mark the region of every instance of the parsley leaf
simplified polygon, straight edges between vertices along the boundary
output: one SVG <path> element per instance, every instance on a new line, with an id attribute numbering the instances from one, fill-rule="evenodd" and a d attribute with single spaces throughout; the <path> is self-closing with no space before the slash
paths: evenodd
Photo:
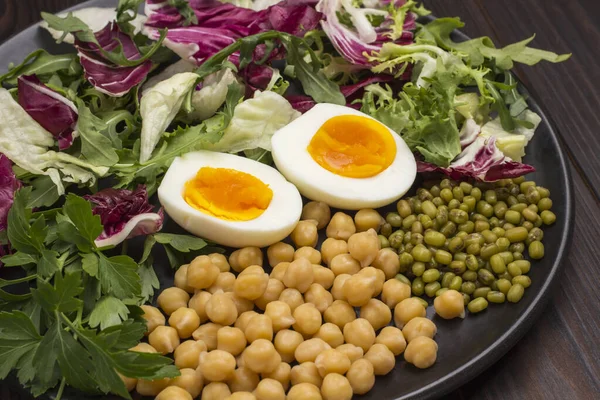
<path id="1" fill-rule="evenodd" d="M 98 276 L 101 283 L 103 292 L 108 293 L 112 293 L 116 298 L 123 299 L 141 296 L 141 289 L 140 278 L 137 272 L 138 268 L 138 264 L 134 260 L 127 256 L 119 256 L 107 257 L 103 254 L 99 252 L 99 261 Z"/>
<path id="2" fill-rule="evenodd" d="M 193 250 L 199 250 L 207 246 L 207 242 L 202 239 L 194 236 L 186 235 L 175 234 L 165 233 L 157 233 L 153 235 L 157 242 L 163 244 L 167 244 L 171 246 L 177 250 L 181 252 L 189 252 Z"/>
<path id="3" fill-rule="evenodd" d="M 28 316 L 20 311 L 15 311 L 14 313 L 0 312 L 0 358 L 2 361 L 0 364 L 0 379 L 5 379 L 12 369 L 15 368 L 20 359 L 29 353 L 35 352 L 40 342 L 41 338 Z"/>
<path id="4" fill-rule="evenodd" d="M 63 211 L 75 227 L 81 238 L 91 245 L 92 245 L 98 236 L 102 233 L 103 229 L 101 222 L 100 216 L 92 214 L 92 207 L 90 203 L 84 199 L 74 194 L 68 194 L 66 198 L 65 204 L 63 207 Z"/>
<path id="5" fill-rule="evenodd" d="M 127 306 L 120 300 L 111 296 L 106 296 L 96 303 L 96 305 L 89 317 L 89 323 L 90 327 L 95 328 L 99 326 L 101 330 L 105 330 L 106 328 L 120 324 L 122 321 L 126 320 L 129 313 Z"/>

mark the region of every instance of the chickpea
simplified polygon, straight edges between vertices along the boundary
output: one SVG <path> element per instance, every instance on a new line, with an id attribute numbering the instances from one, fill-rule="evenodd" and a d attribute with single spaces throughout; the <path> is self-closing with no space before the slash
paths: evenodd
<path id="1" fill-rule="evenodd" d="M 193 397 L 185 390 L 177 386 L 169 386 L 164 389 L 156 396 L 155 400 L 193 400 Z"/>
<path id="2" fill-rule="evenodd" d="M 135 346 L 129 349 L 129 351 L 132 351 L 142 353 L 158 353 L 158 352 L 154 347 L 149 344 L 145 343 L 141 342 L 143 343 L 139 343 Z"/>
<path id="3" fill-rule="evenodd" d="M 434 299 L 434 307 L 437 314 L 441 317 L 445 319 L 452 319 L 457 317 L 464 318 L 465 314 L 464 307 L 464 299 L 462 294 L 455 290 L 447 290 L 442 294 Z"/>
<path id="4" fill-rule="evenodd" d="M 274 379 L 267 378 L 260 381 L 254 392 L 254 394 L 258 400 L 285 400 L 286 397 L 284 388 L 280 382 Z"/>
<path id="5" fill-rule="evenodd" d="M 385 282 L 385 275 L 382 271 L 377 269 L 373 267 L 366 267 L 362 269 L 357 275 L 359 275 L 365 278 L 372 279 L 373 283 L 374 296 L 378 296 L 382 291 L 383 285 Z"/>
<path id="6" fill-rule="evenodd" d="M 305 246 L 296 250 L 294 254 L 294 260 L 301 258 L 305 258 L 309 260 L 313 264 L 317 264 L 317 265 L 321 263 L 321 252 L 312 247 Z"/>
<path id="7" fill-rule="evenodd" d="M 236 360 L 230 353 L 220 350 L 214 350 L 200 354 L 199 359 L 199 369 L 205 379 L 215 382 L 216 381 L 225 381 L 231 377 L 236 366 Z"/>
<path id="8" fill-rule="evenodd" d="M 236 296 L 251 300 L 255 300 L 262 296 L 266 290 L 270 276 L 264 272 L 263 268 L 257 265 L 246 267 L 239 275 L 234 285 L 234 292 Z"/>
<path id="9" fill-rule="evenodd" d="M 281 362 L 281 358 L 274 346 L 270 341 L 263 339 L 258 339 L 253 342 L 246 348 L 242 354 L 245 366 L 257 373 L 267 373 L 271 372 L 277 368 Z"/>
<path id="10" fill-rule="evenodd" d="M 335 349 L 328 349 L 319 354 L 315 360 L 315 364 L 320 374 L 322 378 L 331 373 L 345 374 L 351 366 L 351 362 L 347 355 Z"/>
<path id="11" fill-rule="evenodd" d="M 218 291 L 227 292 L 231 292 L 234 290 L 234 286 L 236 279 L 235 275 L 230 272 L 221 272 L 217 277 L 216 281 L 214 283 L 208 290 L 212 295 Z"/>
<path id="12" fill-rule="evenodd" d="M 239 391 L 233 393 L 229 396 L 224 399 L 226 400 L 256 400 L 256 398 L 253 393 L 243 391 Z"/>
<path id="13" fill-rule="evenodd" d="M 396 356 L 400 355 L 405 350 L 406 346 L 406 341 L 402 332 L 398 327 L 387 326 L 381 330 L 374 343 L 383 344 Z"/>
<path id="14" fill-rule="evenodd" d="M 185 339 L 191 337 L 193 332 L 200 326 L 200 319 L 197 313 L 193 309 L 189 308 L 180 308 L 172 313 L 168 321 L 171 327 L 175 328 L 180 338 Z"/>
<path id="15" fill-rule="evenodd" d="M 333 297 L 329 291 L 328 291 L 319 284 L 313 283 L 305 293 L 304 296 L 305 305 L 308 304 L 313 304 L 321 314 L 325 311 L 333 302 Z"/>
<path id="16" fill-rule="evenodd" d="M 326 203 L 322 202 L 311 201 L 304 206 L 302 211 L 301 220 L 313 220 L 317 221 L 317 226 L 318 230 L 325 228 L 329 222 L 331 218 L 331 212 L 329 207 Z"/>
<path id="17" fill-rule="evenodd" d="M 211 298 L 212 294 L 206 291 L 197 291 L 189 301 L 188 307 L 194 310 L 198 314 L 201 323 L 208 321 L 208 317 L 206 313 L 206 304 L 210 298 Z"/>
<path id="18" fill-rule="evenodd" d="M 334 273 L 328 268 L 324 267 L 320 265 L 313 265 L 313 272 L 314 278 L 313 283 L 321 285 L 324 289 L 329 289 L 332 287 L 335 277 Z"/>
<path id="19" fill-rule="evenodd" d="M 161 292 L 157 299 L 157 303 L 160 308 L 168 315 L 170 315 L 179 308 L 186 307 L 190 297 L 188 293 L 181 289 L 176 287 L 171 287 L 166 289 Z"/>
<path id="20" fill-rule="evenodd" d="M 284 285 L 288 288 L 296 288 L 300 293 L 304 293 L 314 281 L 314 276 L 312 264 L 309 260 L 302 258 L 295 260 L 288 266 L 283 279 Z"/>
<path id="21" fill-rule="evenodd" d="M 274 301 L 266 305 L 265 315 L 269 317 L 272 323 L 274 332 L 277 332 L 283 329 L 286 329 L 293 325 L 296 321 L 292 314 L 291 309 L 287 303 L 280 301 Z"/>
<path id="22" fill-rule="evenodd" d="M 390 279 L 384 283 L 382 291 L 382 301 L 391 309 L 395 308 L 397 304 L 398 304 L 404 300 L 410 298 L 411 292 L 411 287 L 408 285 L 396 279 Z"/>
<path id="23" fill-rule="evenodd" d="M 290 237 L 296 246 L 297 248 L 307 246 L 311 247 L 315 247 L 317 243 L 318 239 L 318 232 L 317 228 L 318 222 L 314 220 L 304 220 L 298 222 L 298 223 L 290 235 Z"/>
<path id="24" fill-rule="evenodd" d="M 275 266 L 272 270 L 270 276 L 270 278 L 278 280 L 282 282 L 288 267 L 289 267 L 290 263 L 291 262 L 281 262 Z"/>
<path id="25" fill-rule="evenodd" d="M 143 396 L 156 396 L 163 390 L 169 386 L 171 379 L 169 378 L 162 378 L 164 379 L 153 380 L 149 380 L 139 379 L 136 385 L 136 392 Z"/>
<path id="26" fill-rule="evenodd" d="M 375 375 L 386 375 L 394 368 L 395 364 L 395 357 L 393 353 L 384 344 L 380 344 L 374 343 L 364 356 L 364 358 L 371 362 L 373 364 Z"/>
<path id="27" fill-rule="evenodd" d="M 401 329 L 411 320 L 418 317 L 425 317 L 426 313 L 426 309 L 422 304 L 417 298 L 408 298 L 403 300 L 395 306 L 394 313 L 394 321 L 396 326 Z"/>
<path id="28" fill-rule="evenodd" d="M 247 247 L 235 251 L 230 255 L 229 260 L 230 267 L 236 272 L 241 272 L 248 267 L 254 265 L 263 266 L 263 254 L 261 250 L 257 247 Z"/>
<path id="29" fill-rule="evenodd" d="M 321 314 L 314 304 L 309 303 L 305 303 L 296 308 L 293 313 L 293 317 L 296 321 L 293 325 L 294 330 L 300 333 L 305 337 L 310 337 L 318 331 L 322 323 L 322 316 Z"/>
<path id="30" fill-rule="evenodd" d="M 350 254 L 337 254 L 330 262 L 329 266 L 333 273 L 337 276 L 344 274 L 354 275 L 359 272 L 361 268 L 360 263 L 353 258 Z"/>
<path id="31" fill-rule="evenodd" d="M 231 325 L 236 321 L 238 314 L 236 306 L 231 297 L 222 292 L 214 293 L 206 304 L 205 309 L 207 315 L 212 322 L 226 326 Z"/>
<path id="32" fill-rule="evenodd" d="M 422 336 L 433 338 L 437 332 L 437 329 L 434 323 L 430 320 L 426 318 L 422 317 L 417 317 L 412 319 L 406 324 L 402 330 L 402 332 L 407 342 L 409 343 L 417 337 Z"/>
<path id="33" fill-rule="evenodd" d="M 204 385 L 204 381 L 203 377 L 200 372 L 190 368 L 184 368 L 179 370 L 181 375 L 171 380 L 170 385 L 181 388 L 188 392 L 191 396 L 191 398 L 195 398 L 199 396 L 202 391 Z M 165 399 L 170 400 L 170 397 Z"/>
<path id="34" fill-rule="evenodd" d="M 125 377 L 125 376 L 117 372 L 117 373 L 125 385 L 127 391 L 130 392 L 135 389 L 138 381 L 138 379 L 134 378 Z"/>
<path id="35" fill-rule="evenodd" d="M 187 271 L 190 264 L 186 264 L 179 267 L 175 273 L 174 278 L 174 286 L 180 288 L 188 293 L 193 294 L 195 289 L 187 284 Z"/>
<path id="36" fill-rule="evenodd" d="M 373 388 L 375 381 L 374 368 L 370 361 L 363 359 L 358 359 L 352 363 L 352 364 L 346 375 L 347 378 L 352 388 L 354 394 L 362 395 L 367 393 Z"/>
<path id="37" fill-rule="evenodd" d="M 212 263 L 218 267 L 221 273 L 228 272 L 230 271 L 230 266 L 226 256 L 222 254 L 218 253 L 213 253 L 209 255 L 209 257 Z"/>
<path id="38" fill-rule="evenodd" d="M 293 386 L 290 390 L 287 395 L 287 400 L 323 400 L 322 396 L 318 387 L 312 384 L 308 383 L 300 383 L 300 384 Z"/>
<path id="39" fill-rule="evenodd" d="M 198 358 L 201 353 L 207 351 L 206 345 L 203 341 L 187 340 L 179 345 L 174 352 L 174 357 L 175 365 L 180 369 L 188 369 L 186 368 L 196 369 L 198 366 Z"/>
<path id="40" fill-rule="evenodd" d="M 437 343 L 429 337 L 420 336 L 413 339 L 415 340 L 410 341 L 406 348 L 404 355 L 406 361 L 414 365 L 418 368 L 423 369 L 428 368 L 434 364 L 436 360 L 438 347 Z"/>
<path id="41" fill-rule="evenodd" d="M 267 252 L 267 256 L 269 264 L 273 269 L 282 262 L 291 262 L 294 257 L 294 247 L 286 243 L 282 242 L 278 242 L 268 247 Z"/>
<path id="42" fill-rule="evenodd" d="M 341 254 L 348 254 L 348 249 L 347 242 L 343 240 L 339 240 L 334 238 L 328 238 L 322 243 L 321 248 L 321 253 L 323 260 L 323 262 L 329 266 L 334 257 Z"/>
<path id="43" fill-rule="evenodd" d="M 208 352 L 214 350 L 217 348 L 217 334 L 218 330 L 222 328 L 222 325 L 211 323 L 205 323 L 193 332 L 192 337 L 197 341 L 202 340 L 206 344 Z"/>
<path id="44" fill-rule="evenodd" d="M 246 298 L 241 297 L 237 295 L 233 292 L 226 292 L 225 295 L 230 297 L 233 301 L 237 309 L 239 315 L 244 312 L 249 311 L 254 309 L 254 303 L 250 300 Z"/>
<path id="45" fill-rule="evenodd" d="M 355 214 L 354 221 L 358 232 L 363 232 L 372 229 L 379 233 L 380 227 L 384 224 L 385 220 L 376 210 L 370 209 L 362 209 Z"/>
<path id="46" fill-rule="evenodd" d="M 254 316 L 259 315 L 257 312 L 250 310 L 252 311 L 247 311 L 241 314 L 240 315 L 236 321 L 234 325 L 235 327 L 241 329 L 239 330 L 245 331 L 247 326 L 249 322 Z"/>
<path id="47" fill-rule="evenodd" d="M 314 385 L 317 387 L 321 387 L 322 381 L 322 377 L 319 373 L 318 369 L 315 363 L 308 361 L 309 362 L 304 362 L 292 367 L 290 375 L 291 382 L 293 387 L 296 385 L 303 383 L 309 383 Z"/>
<path id="48" fill-rule="evenodd" d="M 358 318 L 344 326 L 343 331 L 344 337 L 346 342 L 362 348 L 364 352 L 368 351 L 375 341 L 375 331 L 369 322 L 363 318 Z"/>
<path id="49" fill-rule="evenodd" d="M 204 400 L 221 400 L 231 395 L 231 392 L 229 388 L 225 383 L 219 382 L 212 382 L 205 386 L 202 392 L 201 399 Z"/>
<path id="50" fill-rule="evenodd" d="M 309 361 L 314 362 L 317 356 L 323 351 L 331 348 L 327 343 L 322 340 L 318 338 L 313 338 L 300 343 L 297 347 L 294 354 L 296 359 L 299 363 L 303 363 Z"/>
<path id="51" fill-rule="evenodd" d="M 329 238 L 341 239 L 346 241 L 356 232 L 356 228 L 353 220 L 350 216 L 342 212 L 338 212 L 334 214 L 329 223 L 326 230 L 326 236 Z"/>
<path id="52" fill-rule="evenodd" d="M 329 323 L 333 323 L 343 330 L 346 324 L 350 323 L 356 319 L 356 313 L 354 309 L 347 302 L 339 300 L 335 300 L 332 304 L 324 313 L 324 320 Z"/>
<path id="53" fill-rule="evenodd" d="M 264 373 L 261 375 L 263 379 L 273 379 L 279 382 L 282 386 L 285 392 L 287 391 L 290 385 L 291 367 L 289 363 L 285 362 L 281 362 L 277 368 L 273 371 L 268 373 Z"/>
<path id="54" fill-rule="evenodd" d="M 299 333 L 294 331 L 285 329 L 278 332 L 277 333 L 274 340 L 274 345 L 277 351 L 281 356 L 282 360 L 288 363 L 292 363 L 295 359 L 295 352 L 297 348 L 304 340 L 303 336 Z"/>
<path id="55" fill-rule="evenodd" d="M 245 348 L 247 343 L 246 338 L 244 333 L 241 329 L 233 327 L 225 326 L 217 330 L 217 349 L 225 351 L 235 356 L 241 354 Z"/>
<path id="56" fill-rule="evenodd" d="M 355 346 L 352 344 L 347 343 L 339 346 L 335 349 L 340 352 L 341 352 L 347 356 L 352 363 L 362 358 L 364 354 L 363 350 L 361 347 Z"/>
<path id="57" fill-rule="evenodd" d="M 386 304 L 379 300 L 375 299 L 371 299 L 367 304 L 361 307 L 360 312 L 360 317 L 366 319 L 372 325 L 375 330 L 378 330 L 388 325 L 392 318 L 392 314 L 390 308 Z"/>
<path id="58" fill-rule="evenodd" d="M 304 300 L 302 295 L 297 289 L 291 288 L 287 288 L 282 291 L 279 300 L 284 302 L 289 305 L 292 312 L 300 305 L 304 304 Z"/>
<path id="59" fill-rule="evenodd" d="M 353 395 L 353 391 L 348 379 L 344 376 L 336 373 L 331 373 L 324 377 L 321 388 L 321 392 L 324 400 L 350 400 Z"/>
<path id="60" fill-rule="evenodd" d="M 250 319 L 244 332 L 248 343 L 251 343 L 259 339 L 264 339 L 272 341 L 273 337 L 273 324 L 271 320 L 268 315 L 259 314 Z"/>
<path id="61" fill-rule="evenodd" d="M 336 348 L 344 343 L 344 339 L 343 334 L 340 328 L 336 325 L 332 323 L 325 323 L 320 327 L 318 332 L 312 337 L 316 338 L 320 338 L 328 344 L 333 348 Z"/>
<path id="62" fill-rule="evenodd" d="M 254 390 L 258 385 L 260 381 L 260 378 L 258 374 L 245 367 L 241 367 L 236 369 L 228 381 L 228 385 L 233 392 L 250 392 Z"/>
<path id="63" fill-rule="evenodd" d="M 203 289 L 208 288 L 214 284 L 220 272 L 220 268 L 213 264 L 209 256 L 203 255 L 195 258 L 190 264 L 187 270 L 187 284 L 196 289 Z"/>
<path id="64" fill-rule="evenodd" d="M 148 340 L 151 346 L 155 348 L 158 352 L 164 355 L 173 352 L 180 343 L 178 332 L 175 328 L 168 326 L 159 326 L 149 335 Z"/>
<path id="65" fill-rule="evenodd" d="M 359 262 L 363 268 L 371 265 L 377 256 L 380 249 L 380 241 L 375 230 L 370 228 L 368 231 L 353 234 L 348 240 L 348 250 L 351 256 Z"/>
<path id="66" fill-rule="evenodd" d="M 392 279 L 399 273 L 400 269 L 400 263 L 398 255 L 392 249 L 388 248 L 380 249 L 377 255 L 372 264 L 376 268 L 384 272 L 386 279 Z"/>
<path id="67" fill-rule="evenodd" d="M 333 285 L 331 289 L 331 293 L 334 300 L 338 301 L 339 300 L 345 300 L 344 288 L 345 284 L 352 276 L 348 274 L 339 274 L 334 280 Z"/>
<path id="68" fill-rule="evenodd" d="M 142 305 L 140 308 L 145 312 L 142 316 L 146 321 L 147 329 L 146 334 L 152 333 L 152 332 L 156 327 L 165 325 L 165 317 L 158 308 L 148 305 Z"/>
<path id="69" fill-rule="evenodd" d="M 374 291 L 375 281 L 375 277 L 366 277 L 359 273 L 350 277 L 350 278 L 345 281 L 343 288 L 343 293 L 344 297 L 351 306 L 356 307 L 361 307 L 367 304 L 371 298 L 375 295 Z"/>
<path id="70" fill-rule="evenodd" d="M 262 310 L 265 310 L 269 303 L 278 300 L 285 287 L 281 281 L 272 278 L 268 280 L 267 287 L 265 291 L 262 296 L 255 300 L 255 303 L 258 308 Z"/>

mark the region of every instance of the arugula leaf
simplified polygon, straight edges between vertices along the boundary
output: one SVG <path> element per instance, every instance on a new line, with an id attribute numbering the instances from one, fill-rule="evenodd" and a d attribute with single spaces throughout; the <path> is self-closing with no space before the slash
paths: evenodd
<path id="1" fill-rule="evenodd" d="M 30 182 L 33 189 L 28 202 L 27 207 L 30 208 L 49 207 L 58 201 L 59 197 L 57 186 L 52 181 L 50 177 L 43 175 L 45 176 L 40 176 Z"/>
<path id="2" fill-rule="evenodd" d="M 96 303 L 96 305 L 89 317 L 89 323 L 90 327 L 95 328 L 99 326 L 102 331 L 111 326 L 119 325 L 122 321 L 126 320 L 129 313 L 127 306 L 120 300 L 111 296 L 106 296 Z"/>
<path id="3" fill-rule="evenodd" d="M 56 73 L 61 72 L 69 76 L 81 76 L 83 70 L 79 62 L 76 54 L 70 54 L 52 55 L 42 49 L 38 49 L 27 56 L 22 63 L 9 69 L 9 71 L 0 77 L 0 85 L 4 84 L 17 85 L 17 78 L 22 75 L 36 75 L 44 81 L 43 77 L 51 75 Z"/>
<path id="4" fill-rule="evenodd" d="M 116 8 L 117 14 L 117 21 L 120 23 L 125 23 L 135 19 L 138 12 L 139 7 L 145 0 L 119 0 L 118 4 Z M 128 12 L 132 10 L 132 13 Z"/>
<path id="5" fill-rule="evenodd" d="M 92 164 L 98 166 L 111 166 L 118 162 L 119 158 L 113 147 L 110 139 L 101 133 L 106 127 L 102 120 L 91 113 L 90 109 L 83 104 L 80 100 L 78 103 L 78 115 L 77 129 L 80 134 L 81 140 L 81 151 L 83 156 Z"/>
<path id="6" fill-rule="evenodd" d="M 497 49 L 489 37 L 482 37 L 458 43 L 453 41 L 451 37 L 452 30 L 463 28 L 464 24 L 459 18 L 438 18 L 422 26 L 416 37 L 417 42 L 423 42 L 434 43 L 445 49 L 457 52 L 466 57 L 470 65 L 474 67 L 482 65 L 486 59 L 493 60 L 498 67 L 505 70 L 512 69 L 514 61 L 528 65 L 534 65 L 542 61 L 548 61 L 554 63 L 562 62 L 570 58 L 571 54 L 558 55 L 552 52 L 526 47 L 534 38 L 534 36 L 517 43 L 509 45 L 501 49 Z"/>
<path id="7" fill-rule="evenodd" d="M 68 13 L 68 15 L 63 18 L 59 16 L 46 12 L 42 12 L 41 15 L 43 19 L 47 22 L 49 27 L 58 31 L 64 32 L 61 38 L 57 40 L 57 43 L 61 43 L 69 32 L 77 32 L 80 34 L 93 34 L 90 30 L 87 24 L 80 19 L 74 16 L 73 13 Z M 88 41 L 95 41 L 95 37 L 93 40 L 85 40 Z"/>
<path id="8" fill-rule="evenodd" d="M 168 4 L 176 8 L 180 14 L 184 19 L 184 26 L 193 25 L 198 24 L 198 20 L 193 9 L 189 4 L 188 0 L 168 0 Z"/>
<path id="9" fill-rule="evenodd" d="M 181 252 L 188 252 L 194 250 L 199 250 L 207 246 L 207 243 L 202 239 L 194 236 L 186 235 L 175 234 L 165 233 L 157 233 L 153 235 L 157 242 L 163 244 L 167 244 L 171 246 L 177 250 Z"/>
<path id="10" fill-rule="evenodd" d="M 119 299 L 123 299 L 141 296 L 141 289 L 140 278 L 137 273 L 138 265 L 134 260 L 127 256 L 119 256 L 107 257 L 103 254 L 99 253 L 98 277 L 101 283 L 102 289 L 105 293 L 111 293 Z"/>

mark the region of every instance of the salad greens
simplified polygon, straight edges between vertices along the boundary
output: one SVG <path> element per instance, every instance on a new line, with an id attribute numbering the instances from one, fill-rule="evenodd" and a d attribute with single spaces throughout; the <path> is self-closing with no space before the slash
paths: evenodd
<path id="1" fill-rule="evenodd" d="M 515 63 L 562 62 L 570 57 L 529 47 L 532 38 L 498 49 L 487 36 L 457 43 L 450 34 L 464 24 L 457 18 L 424 19 L 429 12 L 414 0 L 206 0 L 119 0 L 116 9 L 86 9 L 61 15 L 42 14 L 43 24 L 59 42 L 73 43 L 73 53 L 53 55 L 39 48 L 0 77 L 0 267 L 18 272 L 11 280 L 0 279 L 0 379 L 11 373 L 36 396 L 57 387 L 59 400 L 66 385 L 94 394 L 111 393 L 130 399 L 120 375 L 143 379 L 174 377 L 178 370 L 162 355 L 129 352 L 146 331 L 140 305 L 150 300 L 161 285 L 153 268 L 154 257 L 163 251 L 174 269 L 203 253 L 221 251 L 198 237 L 162 232 L 164 213 L 147 200 L 155 193 L 168 167 L 178 155 L 202 149 L 239 154 L 272 165 L 270 138 L 278 130 L 321 101 L 357 108 L 381 121 L 402 137 L 417 157 L 419 172 L 441 172 L 456 179 L 494 180 L 516 177 L 534 170 L 522 160 L 541 118 L 529 109 L 511 71 Z M 139 241 L 140 254 L 129 255 L 129 240 Z M 146 15 L 137 15 L 143 2 Z M 67 191 L 86 193 L 82 198 Z"/>

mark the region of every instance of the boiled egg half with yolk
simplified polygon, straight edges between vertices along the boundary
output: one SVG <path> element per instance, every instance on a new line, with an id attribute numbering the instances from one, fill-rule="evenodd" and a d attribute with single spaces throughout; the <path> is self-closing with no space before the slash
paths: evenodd
<path id="1" fill-rule="evenodd" d="M 306 113 L 275 133 L 272 139 L 272 154 L 276 165 L 280 172 L 299 189 L 300 193 L 310 199 L 324 202 L 334 207 L 351 210 L 365 208 L 375 208 L 387 205 L 398 199 L 410 189 L 416 177 L 416 163 L 413 154 L 398 134 L 368 115 L 348 107 L 330 104 L 318 104 Z"/>
<path id="2" fill-rule="evenodd" d="M 207 151 L 189 152 L 175 159 L 166 174 L 158 190 L 159 199 L 167 214 L 180 226 L 193 234 L 226 246 L 237 247 L 255 246 L 260 247 L 268 246 L 285 238 L 291 233 L 299 220 L 302 209 L 302 199 L 296 187 L 290 183 L 274 168 L 253 160 L 229 154 Z"/>

